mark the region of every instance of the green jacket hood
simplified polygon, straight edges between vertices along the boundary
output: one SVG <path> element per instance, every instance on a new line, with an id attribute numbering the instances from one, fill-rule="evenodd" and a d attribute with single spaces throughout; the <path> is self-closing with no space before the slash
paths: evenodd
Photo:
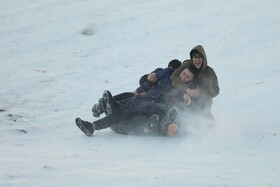
<path id="1" fill-rule="evenodd" d="M 193 51 L 197 51 L 203 55 L 203 60 L 204 58 L 201 71 L 203 71 L 207 68 L 208 64 L 207 63 L 207 59 L 205 51 L 202 45 L 198 45 L 194 47 L 190 52 L 190 58 L 191 60 L 192 58 L 191 59 L 191 54 Z M 193 64 L 192 60 L 191 61 L 192 65 Z"/>

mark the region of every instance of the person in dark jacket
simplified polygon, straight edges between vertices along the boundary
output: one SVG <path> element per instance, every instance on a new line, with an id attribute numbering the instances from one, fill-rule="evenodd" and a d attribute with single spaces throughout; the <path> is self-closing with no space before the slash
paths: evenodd
<path id="1" fill-rule="evenodd" d="M 156 100 L 151 97 L 138 97 L 140 96 L 134 98 L 130 101 L 120 106 L 115 107 L 111 114 L 101 119 L 97 120 L 92 123 L 85 121 L 81 120 L 80 118 L 76 118 L 76 124 L 80 129 L 83 132 L 88 136 L 92 136 L 92 135 L 95 130 L 99 130 L 107 128 L 119 122 L 128 120 L 135 116 L 140 115 L 146 115 L 148 120 L 156 114 L 159 118 L 160 123 L 159 130 L 161 134 L 171 136 L 175 135 L 177 128 L 177 124 L 174 123 L 174 121 L 170 121 L 170 117 L 167 121 L 163 120 L 167 113 L 167 109 L 165 101 L 164 103 L 158 103 L 163 97 L 167 97 L 163 99 L 169 101 L 173 100 L 169 97 L 175 97 L 175 99 L 178 99 L 177 95 L 172 94 L 168 95 L 167 93 L 172 93 L 168 91 Z M 182 73 L 180 77 L 186 85 L 192 82 L 196 72 L 192 66 L 186 66 Z M 187 97 L 187 93 L 182 93 L 181 101 L 185 103 L 186 105 L 190 105 L 190 97 Z M 110 93 L 107 90 L 106 95 L 108 101 L 109 99 L 110 105 L 116 105 Z"/>
<path id="2" fill-rule="evenodd" d="M 126 92 L 116 95 L 113 97 L 114 101 L 118 103 L 120 105 L 122 105 L 136 96 L 149 97 L 155 99 L 159 97 L 166 91 L 172 87 L 172 83 L 170 77 L 175 70 L 181 65 L 180 61 L 176 59 L 172 59 L 168 64 L 168 67 L 164 69 L 162 68 L 158 68 L 149 74 L 146 74 L 141 77 L 139 81 L 140 87 L 139 87 L 133 92 Z M 99 117 L 104 111 L 106 115 L 112 113 L 111 108 L 106 106 L 106 104 L 104 100 L 105 95 L 103 93 L 103 98 L 99 99 L 99 103 L 94 105 L 92 109 L 93 115 L 95 117 Z"/>
<path id="3" fill-rule="evenodd" d="M 139 83 L 140 83 L 140 87 L 136 89 L 136 94 L 139 94 L 144 95 L 148 97 L 157 98 L 172 86 L 172 83 L 170 77 L 175 70 L 181 65 L 180 61 L 176 59 L 173 59 L 175 60 L 171 60 L 168 64 L 168 67 L 164 69 L 160 68 L 156 69 L 155 71 L 148 75 L 145 75 L 141 77 Z M 153 78 L 148 79 L 148 76 L 153 76 Z"/>

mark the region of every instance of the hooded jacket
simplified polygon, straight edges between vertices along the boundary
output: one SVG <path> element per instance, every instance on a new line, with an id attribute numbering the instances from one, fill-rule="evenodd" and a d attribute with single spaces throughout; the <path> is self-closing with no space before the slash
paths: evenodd
<path id="1" fill-rule="evenodd" d="M 203 57 L 203 61 L 202 68 L 199 69 L 197 77 L 198 85 L 200 89 L 200 94 L 198 98 L 196 98 L 205 104 L 205 110 L 207 107 L 209 111 L 210 111 L 212 103 L 212 98 L 216 97 L 219 93 L 219 89 L 218 80 L 216 75 L 213 69 L 209 66 L 208 65 L 206 54 L 202 46 L 198 45 L 193 48 L 190 52 L 191 57 L 191 53 L 195 50 L 201 53 Z M 183 62 L 183 64 L 176 70 L 175 70 L 171 77 L 172 82 L 173 86 L 177 87 L 180 90 L 184 92 L 188 87 L 188 86 L 184 84 L 181 80 L 179 76 L 188 64 L 190 64 L 194 65 L 192 61 L 193 60 L 187 60 Z"/>

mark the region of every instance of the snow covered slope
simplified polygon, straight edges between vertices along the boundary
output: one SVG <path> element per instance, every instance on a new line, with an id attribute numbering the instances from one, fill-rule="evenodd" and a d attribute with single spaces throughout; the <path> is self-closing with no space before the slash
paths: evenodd
<path id="1" fill-rule="evenodd" d="M 132 1 L 124 0 L 50 0 L 46 1 L 22 0 L 2 1 L 0 3 L 0 127 L 0 186 L 36 186 L 40 187 L 59 186 L 135 187 L 152 186 L 168 187 L 173 186 L 212 187 L 223 186 L 232 187 L 245 186 L 263 187 L 280 186 L 280 129 L 279 125 L 280 65 L 279 61 L 280 39 L 280 2 L 276 0 L 259 1 L 255 0 L 239 0 L 233 1 L 207 0 L 203 1 L 185 0 L 136 0 Z M 109 130 L 99 131 L 91 138 L 85 137 L 75 125 L 74 120 L 77 116 L 90 121 L 95 120 L 91 115 L 91 107 L 102 94 L 104 89 L 111 90 L 113 94 L 134 90 L 137 86 L 139 77 L 158 67 L 164 67 L 172 59 L 186 60 L 190 49 L 197 44 L 202 44 L 205 48 L 210 66 L 214 68 L 218 76 L 221 92 L 214 100 L 213 113 L 217 121 L 217 128 L 211 133 L 199 128 L 191 128 L 188 136 L 175 138 L 122 136 Z"/>

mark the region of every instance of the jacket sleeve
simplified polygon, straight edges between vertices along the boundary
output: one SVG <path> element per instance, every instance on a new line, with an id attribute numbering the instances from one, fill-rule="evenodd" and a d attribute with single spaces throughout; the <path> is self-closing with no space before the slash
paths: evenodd
<path id="1" fill-rule="evenodd" d="M 150 89 L 153 85 L 157 84 L 157 82 L 155 83 L 153 83 L 148 80 L 148 75 L 150 74 L 147 74 L 143 75 L 139 80 L 139 85 L 141 86 L 136 89 L 137 93 L 145 92 L 146 91 Z M 163 71 L 163 69 L 162 68 L 158 68 L 156 69 L 152 72 L 150 73 L 157 73 Z"/>
<path id="2" fill-rule="evenodd" d="M 219 90 L 218 79 L 216 75 L 216 74 L 212 68 L 208 67 L 207 72 L 206 70 L 206 75 L 203 79 L 200 86 L 200 93 L 202 98 L 207 99 L 211 99 L 215 97 L 219 94 Z"/>
<path id="3" fill-rule="evenodd" d="M 136 91 L 138 93 L 146 92 L 145 91 L 141 86 L 137 88 Z"/>
<path id="4" fill-rule="evenodd" d="M 139 86 L 136 90 L 137 93 L 141 93 L 146 91 L 150 89 L 154 84 L 155 83 L 153 83 L 149 81 L 148 82 L 147 76 L 149 75 L 144 75 L 140 78 L 139 82 L 140 88 Z"/>
<path id="5" fill-rule="evenodd" d="M 145 83 L 144 81 L 142 85 L 141 83 L 141 89 L 142 87 L 143 91 L 147 91 L 153 86 L 155 85 L 151 82 L 147 81 Z"/>
<path id="6" fill-rule="evenodd" d="M 169 77 L 169 79 L 174 70 L 171 68 L 166 68 L 164 69 L 163 69 L 159 71 L 156 72 L 157 81 L 159 81 L 166 78 L 168 75 Z"/>
<path id="7" fill-rule="evenodd" d="M 139 85 L 142 85 L 143 83 L 148 81 L 148 75 L 150 74 L 146 74 L 142 76 L 139 80 Z M 164 70 L 162 68 L 158 68 L 156 69 L 152 72 L 150 73 L 157 73 L 161 71 L 162 70 Z"/>
<path id="8" fill-rule="evenodd" d="M 165 74 L 166 69 L 165 71 L 165 69 L 157 72 L 156 73 L 157 81 L 161 80 L 164 76 Z"/>
<path id="9" fill-rule="evenodd" d="M 148 78 L 148 74 L 146 74 L 142 76 L 139 80 L 139 85 L 141 86 L 144 82 L 148 81 L 147 76 Z"/>

